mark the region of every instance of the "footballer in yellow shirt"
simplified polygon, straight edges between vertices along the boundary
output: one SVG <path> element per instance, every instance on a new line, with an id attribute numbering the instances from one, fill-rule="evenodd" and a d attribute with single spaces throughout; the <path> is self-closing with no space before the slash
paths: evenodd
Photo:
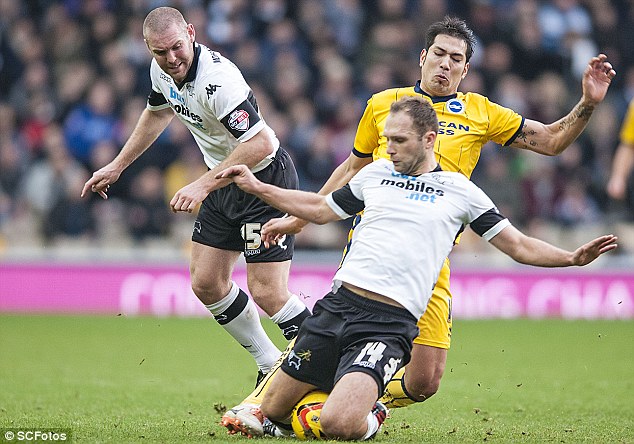
<path id="1" fill-rule="evenodd" d="M 457 93 L 442 97 L 433 97 L 422 90 L 419 82 L 413 87 L 388 89 L 373 95 L 369 100 L 367 106 L 359 124 L 354 143 L 353 154 L 359 157 L 372 157 L 374 161 L 379 158 L 391 158 L 386 152 L 388 142 L 383 135 L 384 124 L 392 103 L 404 96 L 421 96 L 429 100 L 437 114 L 439 121 L 439 131 L 434 150 L 442 170 L 460 172 L 469 178 L 479 159 L 483 144 L 492 141 L 502 145 L 509 145 L 516 137 L 522 128 L 524 120 L 520 115 L 509 109 L 492 102 L 482 95 L 475 93 Z"/>

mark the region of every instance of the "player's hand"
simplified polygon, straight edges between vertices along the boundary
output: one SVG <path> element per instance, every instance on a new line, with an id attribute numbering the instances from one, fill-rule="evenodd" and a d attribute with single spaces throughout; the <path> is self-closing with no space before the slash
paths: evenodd
<path id="1" fill-rule="evenodd" d="M 616 76 L 616 72 L 608 61 L 606 54 L 601 54 L 591 59 L 583 74 L 582 85 L 584 99 L 591 102 L 596 103 L 603 101 L 613 78 Z"/>
<path id="2" fill-rule="evenodd" d="M 230 179 L 243 190 L 248 193 L 253 193 L 257 190 L 257 186 L 260 182 L 254 175 L 246 165 L 233 165 L 221 171 L 215 175 L 215 179 L 219 180 L 224 179 Z"/>
<path id="3" fill-rule="evenodd" d="M 289 217 L 278 218 L 274 218 L 265 223 L 260 233 L 263 241 L 267 248 L 271 245 L 276 245 L 279 241 L 284 239 L 285 235 L 290 234 L 297 234 L 309 223 L 306 221 L 293 216 L 287 216 Z"/>
<path id="4" fill-rule="evenodd" d="M 208 189 L 201 180 L 198 180 L 188 185 L 187 185 L 176 192 L 170 202 L 170 207 L 173 212 L 185 212 L 192 213 L 195 208 L 207 197 L 209 193 Z"/>
<path id="5" fill-rule="evenodd" d="M 275 224 L 271 224 L 271 221 L 279 219 L 272 219 L 263 226 L 260 232 L 261 239 L 267 249 L 268 248 L 277 244 L 285 239 L 286 234 L 282 231 L 278 230 Z"/>
<path id="6" fill-rule="evenodd" d="M 98 194 L 104 199 L 108 199 L 107 193 L 111 184 L 115 183 L 120 176 L 121 172 L 112 168 L 110 164 L 93 173 L 92 177 L 85 183 L 80 196 L 83 198 L 89 190 Z"/>
<path id="7" fill-rule="evenodd" d="M 589 242 L 575 250 L 573 254 L 573 263 L 576 265 L 581 266 L 589 264 L 601 255 L 617 248 L 616 241 L 619 239 L 613 235 L 604 235 Z"/>
<path id="8" fill-rule="evenodd" d="M 309 222 L 294 216 L 287 216 L 282 218 L 274 218 L 268 221 L 264 226 L 281 233 L 288 234 L 298 234 Z"/>

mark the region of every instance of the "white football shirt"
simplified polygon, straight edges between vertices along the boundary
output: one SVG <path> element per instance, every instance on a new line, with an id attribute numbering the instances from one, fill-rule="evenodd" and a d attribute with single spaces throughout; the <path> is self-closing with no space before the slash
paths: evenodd
<path id="1" fill-rule="evenodd" d="M 511 223 L 498 212 L 490 198 L 479 188 L 463 175 L 455 172 L 446 172 L 439 169 L 416 177 L 404 175 L 395 171 L 391 162 L 384 159 L 379 159 L 366 166 L 344 187 L 328 195 L 326 199 L 333 211 L 343 219 L 350 217 L 359 211 L 364 210 L 360 223 L 355 229 L 346 255 L 333 280 L 333 290 L 338 289 L 343 282 L 386 296 L 398 302 L 407 309 L 418 319 L 424 312 L 444 261 L 452 249 L 456 237 L 468 223 L 474 231 L 488 241 Z"/>
<path id="2" fill-rule="evenodd" d="M 238 68 L 228 59 L 203 45 L 194 43 L 195 53 L 193 62 L 184 81 L 177 85 L 172 78 L 161 69 L 156 61 L 152 60 L 150 71 L 152 91 L 148 99 L 147 108 L 154 111 L 171 107 L 179 118 L 192 133 L 204 157 L 205 162 L 210 169 L 215 167 L 231 154 L 240 142 L 245 142 L 261 131 L 265 130 L 274 145 L 274 151 L 266 158 L 252 169 L 256 173 L 271 163 L 280 145 L 275 133 L 265 122 L 259 112 L 257 103 L 251 90 Z"/>

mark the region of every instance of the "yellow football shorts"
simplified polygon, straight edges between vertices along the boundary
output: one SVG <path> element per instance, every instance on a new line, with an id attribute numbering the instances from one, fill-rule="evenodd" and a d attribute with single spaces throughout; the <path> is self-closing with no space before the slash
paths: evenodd
<path id="1" fill-rule="evenodd" d="M 450 349 L 452 323 L 451 310 L 452 297 L 449 288 L 449 280 L 450 274 L 449 263 L 449 259 L 446 258 L 440 273 L 431 298 L 423 315 L 418 321 L 419 335 L 413 343 L 446 349 Z"/>

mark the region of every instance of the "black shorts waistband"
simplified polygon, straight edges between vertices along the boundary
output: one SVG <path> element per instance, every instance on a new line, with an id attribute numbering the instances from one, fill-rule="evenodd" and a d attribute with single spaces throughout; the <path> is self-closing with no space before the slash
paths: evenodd
<path id="1" fill-rule="evenodd" d="M 342 286 L 337 290 L 336 294 L 339 295 L 349 303 L 355 307 L 374 312 L 389 314 L 393 316 L 409 318 L 411 320 L 415 323 L 418 321 L 414 315 L 409 311 L 407 309 L 366 298 Z"/>

